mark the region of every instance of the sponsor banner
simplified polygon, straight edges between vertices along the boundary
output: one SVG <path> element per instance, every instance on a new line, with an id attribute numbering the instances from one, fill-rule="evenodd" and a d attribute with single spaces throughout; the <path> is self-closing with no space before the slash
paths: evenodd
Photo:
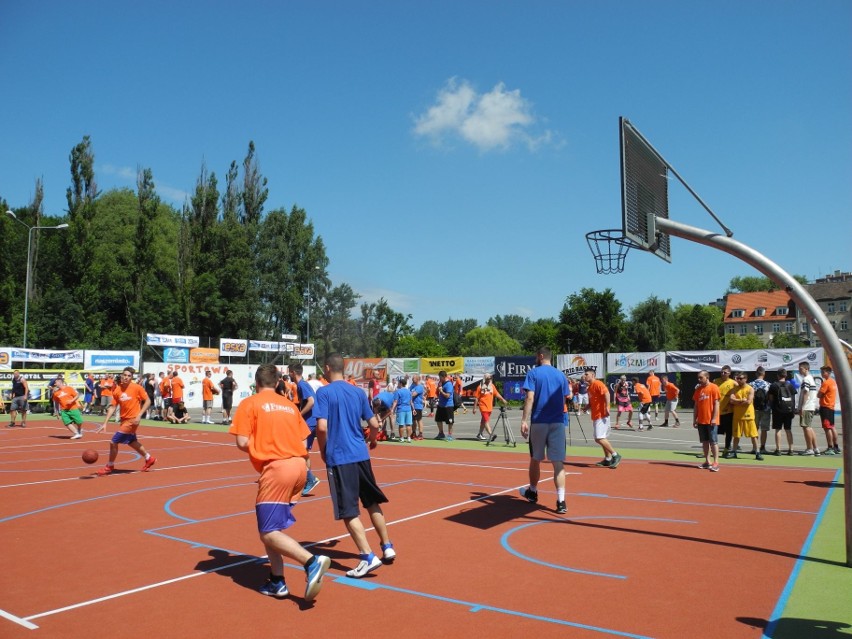
<path id="1" fill-rule="evenodd" d="M 186 348 L 199 347 L 199 338 L 196 336 L 180 336 L 148 333 L 146 336 L 146 343 L 150 346 L 174 346 Z"/>
<path id="2" fill-rule="evenodd" d="M 209 348 L 194 348 L 189 350 L 189 359 L 190 363 L 218 363 L 219 354 L 217 349 Z"/>
<path id="3" fill-rule="evenodd" d="M 392 379 L 401 377 L 410 376 L 419 372 L 420 358 L 389 358 L 381 361 L 386 368 L 388 377 Z"/>
<path id="4" fill-rule="evenodd" d="M 81 402 L 85 387 L 84 380 L 85 372 L 77 370 L 72 371 L 64 370 L 47 370 L 43 369 L 33 370 L 22 369 L 19 371 L 27 381 L 29 390 L 29 401 L 43 403 L 47 402 L 49 395 L 48 388 L 50 383 L 61 371 L 67 384 L 75 388 L 81 395 Z M 13 372 L 4 370 L 0 374 L 0 392 L 4 401 L 11 401 L 11 395 Z"/>
<path id="5" fill-rule="evenodd" d="M 722 365 L 720 362 L 720 351 L 670 351 L 666 353 L 666 370 L 672 372 L 698 372 L 702 370 L 715 371 L 719 371 Z"/>
<path id="6" fill-rule="evenodd" d="M 486 374 L 492 374 L 495 370 L 495 357 L 466 357 L 464 360 L 464 372 L 467 373 L 482 376 Z"/>
<path id="7" fill-rule="evenodd" d="M 282 334 L 281 336 L 281 340 L 286 341 L 295 341 L 299 339 L 298 335 L 292 334 Z"/>
<path id="8" fill-rule="evenodd" d="M 588 367 L 594 370 L 596 378 L 602 378 L 604 371 L 604 357 L 603 353 L 582 353 L 578 354 L 561 354 L 556 356 L 556 367 L 563 371 L 568 377 L 579 378 Z"/>
<path id="9" fill-rule="evenodd" d="M 170 347 L 164 349 L 163 359 L 167 363 L 189 363 L 189 349 L 185 348 L 178 348 Z"/>
<path id="10" fill-rule="evenodd" d="M 385 361 L 381 358 L 344 358 L 344 378 L 348 380 L 351 375 L 355 384 L 366 391 L 373 380 L 379 384 L 382 389 L 386 387 L 387 383 L 386 368 L 382 362 Z"/>
<path id="11" fill-rule="evenodd" d="M 207 369 L 212 372 L 212 379 L 217 388 L 221 380 L 225 378 L 228 370 L 233 371 L 237 386 L 233 399 L 234 407 L 254 392 L 254 379 L 256 370 L 260 364 L 247 365 L 243 364 L 174 364 L 159 362 L 147 362 L 143 364 L 145 373 L 154 373 L 158 380 L 160 371 L 169 374 L 176 371 L 185 384 L 185 393 L 184 404 L 191 409 L 201 409 L 203 405 L 202 384 Z M 213 416 L 215 421 L 221 421 L 221 394 L 214 396 Z M 305 377 L 316 373 L 316 367 L 306 365 L 303 372 Z M 275 367 L 285 375 L 288 371 L 288 366 L 280 365 Z"/>
<path id="12" fill-rule="evenodd" d="M 129 365 L 135 370 L 139 371 L 139 353 L 135 351 L 112 351 L 86 350 L 84 353 L 84 369 L 93 371 L 106 370 L 112 371 L 117 370 L 121 370 Z"/>
<path id="13" fill-rule="evenodd" d="M 425 374 L 436 374 L 443 370 L 450 374 L 461 373 L 464 371 L 464 358 L 460 357 L 447 357 L 437 358 L 421 358 L 420 363 L 420 371 Z"/>
<path id="14" fill-rule="evenodd" d="M 84 360 L 84 350 L 65 350 L 27 349 L 13 348 L 9 348 L 11 361 L 34 362 L 57 363 L 82 363 Z"/>
<path id="15" fill-rule="evenodd" d="M 12 369 L 11 350 L 6 348 L 0 348 L 0 370 Z"/>
<path id="16" fill-rule="evenodd" d="M 523 382 L 529 370 L 535 366 L 535 356 L 525 356 L 505 357 L 495 357 L 495 362 L 494 379 L 502 382 L 503 396 L 508 400 L 523 400 L 525 395 L 522 389 Z"/>
<path id="17" fill-rule="evenodd" d="M 220 338 L 219 349 L 219 356 L 224 357 L 246 357 L 248 350 L 248 340 Z"/>
<path id="18" fill-rule="evenodd" d="M 691 352 L 671 351 L 666 353 L 667 370 L 671 372 L 696 372 L 703 370 L 718 372 L 723 366 L 727 365 L 736 370 L 753 371 L 759 366 L 763 366 L 768 372 L 782 367 L 794 371 L 800 362 L 808 362 L 812 371 L 824 365 L 825 357 L 824 348 L 814 348 L 768 349 L 740 350 L 696 351 Z"/>
<path id="19" fill-rule="evenodd" d="M 726 364 L 737 370 L 752 371 L 761 366 L 768 370 L 777 369 L 781 367 L 788 369 L 797 369 L 800 362 L 808 362 L 812 371 L 816 370 L 818 375 L 818 369 L 825 364 L 824 348 L 816 348 L 766 349 L 730 351 L 726 350 L 720 351 L 720 367 Z"/>
<path id="20" fill-rule="evenodd" d="M 312 360 L 315 356 L 315 348 L 314 344 L 300 344 L 286 343 L 282 342 L 281 345 L 284 346 L 292 347 L 292 350 L 287 351 L 292 359 L 307 360 Z"/>
<path id="21" fill-rule="evenodd" d="M 253 351 L 274 352 L 278 352 L 286 349 L 280 347 L 281 342 L 274 341 L 249 340 L 249 350 Z"/>
<path id="22" fill-rule="evenodd" d="M 647 373 L 653 370 L 656 372 L 666 372 L 665 363 L 665 352 L 631 352 L 629 353 L 608 353 L 606 370 L 608 374 L 637 373 Z"/>

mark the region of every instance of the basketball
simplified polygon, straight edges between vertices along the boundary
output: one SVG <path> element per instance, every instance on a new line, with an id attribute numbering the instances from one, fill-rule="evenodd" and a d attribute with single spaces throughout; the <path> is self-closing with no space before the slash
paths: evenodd
<path id="1" fill-rule="evenodd" d="M 82 459 L 85 463 L 90 464 L 97 462 L 99 455 L 97 451 L 93 449 L 86 449 L 82 454 Z"/>

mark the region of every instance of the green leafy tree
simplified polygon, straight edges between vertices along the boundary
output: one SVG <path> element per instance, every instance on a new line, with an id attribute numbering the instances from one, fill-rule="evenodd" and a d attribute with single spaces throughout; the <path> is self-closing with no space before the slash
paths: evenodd
<path id="1" fill-rule="evenodd" d="M 432 337 L 427 335 L 423 337 L 414 334 L 402 336 L 398 341 L 395 350 L 396 357 L 443 357 L 448 355 L 446 349 Z"/>
<path id="2" fill-rule="evenodd" d="M 441 325 L 439 322 L 432 320 L 428 320 L 423 322 L 416 332 L 416 336 L 421 339 L 426 338 L 430 338 L 437 343 L 441 341 Z"/>
<path id="3" fill-rule="evenodd" d="M 461 343 L 459 354 L 463 356 L 504 356 L 521 354 L 521 346 L 519 342 L 511 337 L 504 331 L 493 326 L 476 327 L 467 333 Z"/>
<path id="4" fill-rule="evenodd" d="M 315 310 L 312 314 L 312 323 L 315 328 L 313 334 L 319 335 L 318 339 L 314 340 L 317 345 L 317 358 L 320 359 L 330 352 L 340 352 L 348 355 L 356 349 L 357 345 L 354 322 L 351 316 L 360 296 L 349 285 L 344 283 L 333 288 L 325 295 L 319 298 Z"/>
<path id="5" fill-rule="evenodd" d="M 558 352 L 607 352 L 624 350 L 627 343 L 624 317 L 621 304 L 610 289 L 599 292 L 590 288 L 583 288 L 578 292 L 568 296 L 559 316 Z"/>
<path id="6" fill-rule="evenodd" d="M 486 325 L 494 327 L 503 331 L 510 337 L 522 343 L 525 341 L 527 331 L 532 322 L 529 319 L 517 314 L 508 314 L 503 316 L 497 315 L 487 320 Z"/>
<path id="7" fill-rule="evenodd" d="M 765 276 L 736 276 L 731 279 L 727 293 L 738 293 L 763 292 L 777 290 L 779 287 L 769 278 Z M 793 275 L 793 278 L 803 285 L 808 283 L 807 278 L 802 275 Z"/>
<path id="8" fill-rule="evenodd" d="M 521 345 L 523 353 L 528 354 L 535 354 L 538 348 L 545 346 L 551 349 L 554 353 L 558 352 L 558 324 L 553 318 L 546 318 L 544 319 L 539 319 L 529 324 L 525 330 L 526 336 Z"/>
<path id="9" fill-rule="evenodd" d="M 414 334 L 413 328 L 410 324 L 411 315 L 404 315 L 392 309 L 384 298 L 380 298 L 376 303 L 363 303 L 360 308 L 361 315 L 356 324 L 361 348 L 359 356 L 374 357 L 378 356 L 389 357 L 397 357 L 396 348 L 401 337 Z"/>
<path id="10" fill-rule="evenodd" d="M 721 336 L 722 332 L 724 311 L 716 306 L 710 305 L 701 305 L 679 304 L 674 311 L 674 350 L 711 350 L 721 348 L 723 344 Z"/>
<path id="11" fill-rule="evenodd" d="M 793 333 L 778 333 L 771 339 L 770 346 L 773 348 L 802 348 L 807 346 L 807 342 L 801 337 Z"/>
<path id="12" fill-rule="evenodd" d="M 653 295 L 646 300 L 636 305 L 630 312 L 630 318 L 627 324 L 627 334 L 635 350 L 642 352 L 666 351 L 673 342 L 672 336 L 674 315 L 671 307 L 670 300 L 662 300 Z"/>
<path id="13" fill-rule="evenodd" d="M 461 320 L 449 319 L 440 325 L 438 341 L 443 345 L 449 355 L 456 355 L 460 354 L 463 341 L 466 335 L 472 330 L 478 327 L 478 321 L 470 318 Z"/>
<path id="14" fill-rule="evenodd" d="M 731 350 L 749 350 L 766 348 L 766 346 L 756 334 L 746 334 L 744 335 L 727 335 L 725 339 L 724 348 Z"/>
<path id="15" fill-rule="evenodd" d="M 69 156 L 71 179 L 71 185 L 66 191 L 69 231 L 65 237 L 69 259 L 68 267 L 65 271 L 65 283 L 75 289 L 86 313 L 90 312 L 98 297 L 99 283 L 85 275 L 92 260 L 98 238 L 95 232 L 96 201 L 99 195 L 94 168 L 95 157 L 90 137 L 85 135 L 82 141 L 72 148 Z"/>

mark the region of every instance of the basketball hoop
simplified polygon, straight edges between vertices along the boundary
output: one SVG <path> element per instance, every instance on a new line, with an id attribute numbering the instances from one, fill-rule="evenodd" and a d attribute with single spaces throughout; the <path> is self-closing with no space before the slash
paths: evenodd
<path id="1" fill-rule="evenodd" d="M 586 234 L 587 242 L 595 260 L 596 269 L 598 274 L 615 274 L 623 272 L 625 259 L 630 248 L 635 248 L 637 244 L 625 236 L 621 229 L 612 229 L 592 231 Z"/>

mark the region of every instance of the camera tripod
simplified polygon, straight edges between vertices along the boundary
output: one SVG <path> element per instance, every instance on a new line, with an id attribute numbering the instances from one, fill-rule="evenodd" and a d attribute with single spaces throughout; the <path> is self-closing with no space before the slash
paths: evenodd
<path id="1" fill-rule="evenodd" d="M 587 439 L 580 419 L 580 415 L 578 411 L 572 409 L 573 417 L 573 421 L 579 426 L 580 430 L 585 442 L 588 443 L 588 439 Z M 571 425 L 570 422 L 567 428 L 568 432 L 569 445 L 572 445 L 571 436 Z"/>
<path id="2" fill-rule="evenodd" d="M 490 446 L 492 442 L 496 440 L 497 436 L 497 429 L 499 425 L 502 425 L 506 445 L 510 444 L 515 448 L 517 444 L 515 436 L 511 428 L 506 412 L 506 407 L 500 407 L 500 413 L 494 426 L 491 435 L 486 443 L 486 446 Z"/>

